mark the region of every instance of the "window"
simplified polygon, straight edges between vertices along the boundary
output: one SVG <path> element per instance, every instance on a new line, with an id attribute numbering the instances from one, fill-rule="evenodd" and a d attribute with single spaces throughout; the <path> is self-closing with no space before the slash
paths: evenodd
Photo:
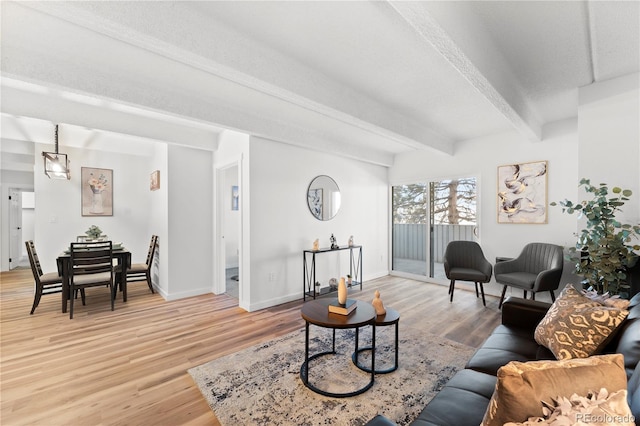
<path id="1" fill-rule="evenodd" d="M 461 178 L 394 186 L 392 188 L 392 271 L 439 279 L 446 279 L 442 263 L 444 252 L 449 241 L 456 240 L 475 240 L 477 236 L 477 181 L 475 177 Z"/>

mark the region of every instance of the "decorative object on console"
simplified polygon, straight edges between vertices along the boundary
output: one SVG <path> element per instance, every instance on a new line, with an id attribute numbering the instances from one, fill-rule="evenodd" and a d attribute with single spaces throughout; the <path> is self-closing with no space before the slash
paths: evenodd
<path id="1" fill-rule="evenodd" d="M 353 247 L 354 243 L 354 238 L 352 234 L 349 238 L 348 242 L 348 246 L 351 247 Z"/>
<path id="2" fill-rule="evenodd" d="M 341 276 L 338 286 L 338 302 L 343 305 L 346 303 L 347 299 L 347 288 L 345 282 L 345 278 Z"/>
<path id="3" fill-rule="evenodd" d="M 338 289 L 338 280 L 335 278 L 331 278 L 329 281 L 329 287 L 330 291 L 337 291 Z"/>
<path id="4" fill-rule="evenodd" d="M 320 290 L 321 284 L 320 282 L 316 282 L 315 285 L 315 293 L 319 295 L 320 294 Z"/>
<path id="5" fill-rule="evenodd" d="M 610 336 L 629 314 L 628 310 L 607 306 L 586 297 L 569 284 L 563 290 L 536 328 L 534 336 L 537 343 L 548 348 L 557 359 L 585 358 L 597 353 Z"/>
<path id="6" fill-rule="evenodd" d="M 352 276 L 349 274 L 347 274 L 347 283 L 348 287 L 351 287 L 352 283 Z"/>
<path id="7" fill-rule="evenodd" d="M 317 251 L 319 250 L 319 239 L 317 239 L 313 242 L 313 246 L 312 250 Z"/>
<path id="8" fill-rule="evenodd" d="M 336 243 L 336 239 L 332 233 L 330 237 L 331 249 L 338 249 L 339 247 Z"/>
<path id="9" fill-rule="evenodd" d="M 571 260 L 575 262 L 575 273 L 585 278 L 598 293 L 608 292 L 612 294 L 629 293 L 629 277 L 628 270 L 637 263 L 638 257 L 633 250 L 640 250 L 640 244 L 630 244 L 631 238 L 640 239 L 640 225 L 622 224 L 616 219 L 616 214 L 621 212 L 621 208 L 632 194 L 631 190 L 614 187 L 610 191 L 615 195 L 610 197 L 608 185 L 602 182 L 599 186 L 591 185 L 590 180 L 582 178 L 579 184 L 588 193 L 592 194 L 592 199 L 574 203 L 566 199 L 557 203 L 553 201 L 550 206 L 561 205 L 563 213 L 573 214 L 578 212 L 578 219 L 584 216 L 587 220 L 585 228 L 580 231 L 575 247 L 570 247 Z"/>
<path id="10" fill-rule="evenodd" d="M 330 313 L 334 313 L 342 315 L 348 315 L 356 309 L 357 305 L 356 300 L 351 299 L 347 299 L 344 303 L 339 303 L 339 301 L 335 301 L 330 303 L 328 307 Z"/>
<path id="11" fill-rule="evenodd" d="M 498 167 L 498 223 L 547 223 L 547 161 L 532 162 L 508 165 Z"/>
<path id="12" fill-rule="evenodd" d="M 81 167 L 81 187 L 82 209 L 82 216 L 113 216 L 113 170 L 109 169 L 91 168 Z"/>
<path id="13" fill-rule="evenodd" d="M 386 310 L 380 297 L 380 293 L 377 289 L 374 294 L 374 298 L 372 302 L 372 304 L 375 309 L 376 313 L 378 316 L 386 314 Z"/>

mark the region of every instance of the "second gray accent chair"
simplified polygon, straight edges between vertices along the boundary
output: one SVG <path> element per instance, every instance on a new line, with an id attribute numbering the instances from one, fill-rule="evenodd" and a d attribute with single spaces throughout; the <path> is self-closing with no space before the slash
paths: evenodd
<path id="1" fill-rule="evenodd" d="M 558 290 L 563 270 L 563 248 L 557 245 L 545 243 L 528 243 L 518 257 L 510 260 L 496 262 L 494 269 L 496 283 L 503 285 L 499 308 L 502 306 L 508 286 L 524 290 L 524 298 L 527 299 L 527 292 L 532 292 L 531 299 L 535 301 L 535 293 L 549 291 L 553 302 L 555 299 L 554 290 Z"/>

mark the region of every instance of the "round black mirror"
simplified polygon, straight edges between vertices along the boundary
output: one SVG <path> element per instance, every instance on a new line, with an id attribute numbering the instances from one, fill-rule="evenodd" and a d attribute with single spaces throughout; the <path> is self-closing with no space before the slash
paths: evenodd
<path id="1" fill-rule="evenodd" d="M 326 221 L 332 219 L 337 213 L 341 204 L 341 196 L 339 188 L 335 181 L 330 177 L 325 175 L 321 175 L 314 178 L 309 185 L 307 193 L 307 201 L 309 209 L 312 215 L 319 220 Z"/>

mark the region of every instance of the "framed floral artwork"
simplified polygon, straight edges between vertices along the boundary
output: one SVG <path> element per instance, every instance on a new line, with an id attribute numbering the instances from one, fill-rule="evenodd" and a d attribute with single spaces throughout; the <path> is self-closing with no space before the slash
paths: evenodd
<path id="1" fill-rule="evenodd" d="M 548 172 L 547 161 L 532 162 L 498 166 L 498 223 L 542 224 L 547 223 L 547 178 Z"/>
<path id="2" fill-rule="evenodd" d="M 108 169 L 81 167 L 81 189 L 82 211 L 82 216 L 113 216 L 113 170 Z"/>

